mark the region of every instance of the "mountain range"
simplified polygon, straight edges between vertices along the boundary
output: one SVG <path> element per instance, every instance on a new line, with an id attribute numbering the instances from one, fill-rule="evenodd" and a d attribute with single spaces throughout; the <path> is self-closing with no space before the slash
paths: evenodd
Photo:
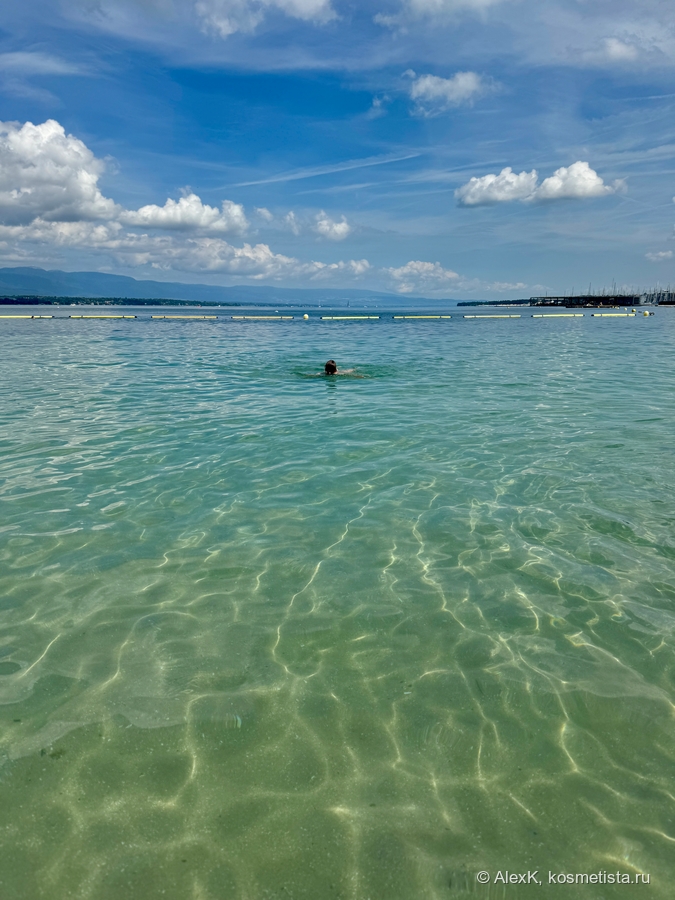
<path id="1" fill-rule="evenodd" d="M 345 305 L 352 302 L 362 305 L 413 305 L 421 301 L 429 303 L 425 298 L 395 295 L 377 291 L 353 289 L 310 288 L 294 289 L 263 285 L 220 286 L 139 280 L 131 277 L 97 272 L 69 272 L 29 267 L 0 267 L 0 300 L 19 296 L 83 298 L 111 298 L 133 300 L 169 300 L 194 303 L 250 305 L 299 305 L 330 304 Z"/>

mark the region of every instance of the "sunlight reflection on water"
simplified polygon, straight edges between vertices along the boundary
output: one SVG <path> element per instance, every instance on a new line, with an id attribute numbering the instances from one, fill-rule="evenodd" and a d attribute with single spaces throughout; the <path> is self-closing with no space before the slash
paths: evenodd
<path id="1" fill-rule="evenodd" d="M 40 322 L 2 323 L 2 498 L 0 594 L 0 800 L 5 816 L 2 885 L 8 897 L 147 898 L 416 898 L 502 896 L 474 882 L 478 869 L 651 872 L 644 896 L 669 898 L 672 848 L 675 501 L 672 446 L 675 405 L 675 321 L 666 309 L 650 319 L 402 322 Z M 329 356 L 369 377 L 361 379 L 307 379 Z M 622 888 L 548 887 L 546 896 L 612 898 Z"/>

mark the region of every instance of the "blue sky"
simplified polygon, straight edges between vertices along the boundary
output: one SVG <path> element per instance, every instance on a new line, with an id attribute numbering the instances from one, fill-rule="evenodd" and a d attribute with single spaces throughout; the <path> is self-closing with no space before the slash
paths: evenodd
<path id="1" fill-rule="evenodd" d="M 509 298 L 539 293 L 675 282 L 675 5 L 654 0 L 376 0 L 62 0 L 4 4 L 0 23 L 0 264 L 109 271 L 158 280 L 371 288 L 437 297 Z"/>

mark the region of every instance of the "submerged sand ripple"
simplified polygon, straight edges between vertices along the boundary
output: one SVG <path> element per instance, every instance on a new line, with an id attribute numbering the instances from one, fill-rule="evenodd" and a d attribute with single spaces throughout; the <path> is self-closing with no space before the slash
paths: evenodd
<path id="1" fill-rule="evenodd" d="M 259 330 L 177 327 L 171 334 L 94 324 L 84 337 L 47 336 L 39 363 L 26 350 L 28 338 L 18 331 L 5 364 L 23 372 L 2 404 L 7 436 L 0 459 L 4 513 L 0 579 L 0 803 L 3 810 L 1 890 L 16 897 L 133 898 L 364 898 L 527 897 L 475 882 L 479 869 L 649 872 L 641 897 L 669 898 L 673 843 L 675 555 L 671 437 L 675 325 L 662 321 L 647 342 L 632 322 L 618 323 L 613 344 L 590 323 L 564 322 L 555 336 L 523 321 L 493 332 L 421 330 L 419 326 L 321 326 L 310 332 L 266 323 Z M 372 378 L 340 385 L 300 377 L 329 340 L 335 357 L 369 365 Z M 614 898 L 626 889 L 560 886 L 546 897 Z M 661 378 L 644 400 L 640 377 L 659 365 Z M 634 379 L 619 381 L 626 357 Z"/>

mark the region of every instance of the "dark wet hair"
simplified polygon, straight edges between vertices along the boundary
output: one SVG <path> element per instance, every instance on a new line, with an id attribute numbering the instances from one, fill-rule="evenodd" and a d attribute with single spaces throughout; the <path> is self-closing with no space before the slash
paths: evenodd
<path id="1" fill-rule="evenodd" d="M 330 375 L 337 374 L 338 369 L 336 364 L 334 360 L 330 359 L 325 364 L 325 374 Z"/>

